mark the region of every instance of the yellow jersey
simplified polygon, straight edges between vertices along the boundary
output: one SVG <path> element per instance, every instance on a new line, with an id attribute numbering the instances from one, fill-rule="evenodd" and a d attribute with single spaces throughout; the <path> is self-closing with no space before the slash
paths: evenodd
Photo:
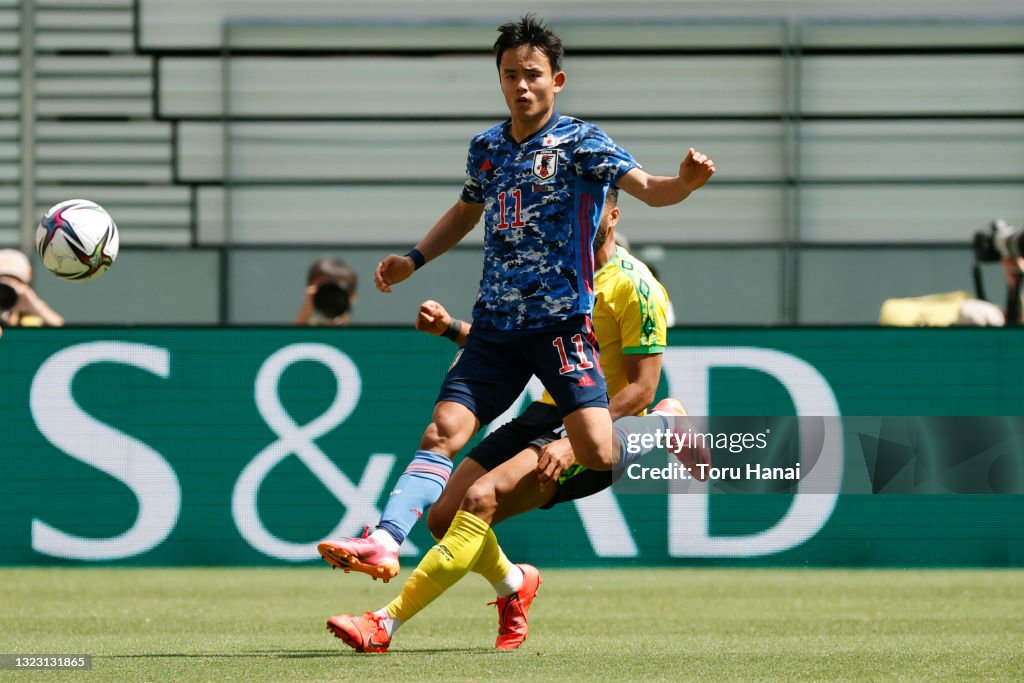
<path id="1" fill-rule="evenodd" d="M 664 352 L 667 342 L 667 323 L 666 312 L 669 306 L 669 294 L 644 264 L 619 245 L 613 257 L 594 274 L 595 303 L 592 315 L 594 329 L 600 348 L 600 363 L 606 379 L 609 396 L 613 396 L 628 384 L 623 356 L 627 354 L 655 354 Z M 540 401 L 554 405 L 552 397 L 546 391 Z"/>

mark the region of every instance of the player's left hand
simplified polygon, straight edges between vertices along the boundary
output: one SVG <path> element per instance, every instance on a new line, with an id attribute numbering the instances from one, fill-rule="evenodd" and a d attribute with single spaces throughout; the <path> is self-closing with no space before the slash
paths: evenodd
<path id="1" fill-rule="evenodd" d="M 375 286 L 378 290 L 385 293 L 392 293 L 392 285 L 401 282 L 411 276 L 415 270 L 415 266 L 410 256 L 400 256 L 396 254 L 390 254 L 377 264 L 374 275 Z"/>
<path id="2" fill-rule="evenodd" d="M 539 483 L 542 489 L 546 489 L 556 483 L 561 475 L 575 460 L 571 445 L 568 438 L 563 438 L 542 447 L 538 461 L 537 468 Z"/>
<path id="3" fill-rule="evenodd" d="M 709 180 L 716 170 L 714 161 L 707 156 L 691 147 L 687 155 L 679 166 L 679 176 L 688 192 L 692 192 L 701 187 Z"/>

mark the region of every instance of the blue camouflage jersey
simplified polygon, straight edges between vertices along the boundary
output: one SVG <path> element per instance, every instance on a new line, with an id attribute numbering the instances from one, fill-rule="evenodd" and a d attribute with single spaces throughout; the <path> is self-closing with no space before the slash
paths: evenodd
<path id="1" fill-rule="evenodd" d="M 468 203 L 484 203 L 485 255 L 480 287 L 473 313 L 473 324 L 500 330 L 529 329 L 553 325 L 578 314 L 590 314 L 594 301 L 593 281 L 594 273 L 593 240 L 599 224 L 607 190 L 639 163 L 595 125 L 554 112 L 546 125 L 519 144 L 510 135 L 510 120 L 473 137 L 469 147 L 466 181 L 461 198 Z"/>

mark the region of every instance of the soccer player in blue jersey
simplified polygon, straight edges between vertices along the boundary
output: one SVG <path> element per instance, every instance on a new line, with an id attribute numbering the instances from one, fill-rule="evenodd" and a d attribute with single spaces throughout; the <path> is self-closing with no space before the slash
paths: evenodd
<path id="1" fill-rule="evenodd" d="M 425 508 L 438 499 L 452 470 L 454 457 L 482 425 L 496 418 L 518 397 L 532 375 L 537 375 L 556 402 L 577 462 L 588 468 L 607 471 L 617 464 L 618 448 L 614 441 L 605 380 L 600 367 L 590 317 L 594 301 L 594 238 L 608 189 L 616 186 L 652 206 L 676 205 L 707 182 L 716 169 L 711 159 L 691 148 L 674 176 L 654 176 L 643 171 L 633 157 L 593 124 L 555 112 L 555 97 L 567 80 L 561 66 L 563 51 L 560 39 L 531 15 L 501 26 L 494 46 L 499 80 L 511 118 L 474 137 L 470 143 L 464 187 L 460 198 L 404 257 L 392 253 L 379 263 L 374 276 L 377 288 L 385 293 L 455 245 L 485 217 L 485 251 L 483 272 L 473 314 L 472 331 L 445 378 L 431 419 L 414 458 L 393 489 L 376 530 L 366 538 L 320 543 L 320 554 L 337 565 L 387 580 L 399 571 L 398 548 Z M 477 541 L 490 527 L 469 514 L 454 521 L 449 533 Z"/>
<path id="2" fill-rule="evenodd" d="M 492 527 L 511 516 L 592 495 L 612 485 L 616 475 L 612 470 L 593 471 L 577 465 L 561 434 L 561 417 L 547 392 L 520 415 L 488 435 L 459 463 L 439 500 L 430 507 L 427 523 L 439 544 L 427 552 L 398 596 L 383 608 L 358 616 L 341 614 L 328 618 L 328 629 L 359 652 L 386 652 L 397 629 L 472 571 L 485 578 L 495 589 L 499 628 L 495 647 L 502 650 L 517 649 L 526 640 L 529 629 L 527 615 L 542 582 L 540 572 L 530 564 L 513 564 L 503 552 L 493 531 L 487 533 L 483 545 L 468 556 L 462 553 L 449 555 L 440 549 L 464 544 L 465 536 L 454 540 L 446 535 L 456 516 L 470 514 Z M 620 213 L 615 201 L 618 189 L 610 188 L 595 242 L 595 304 L 592 316 L 609 393 L 611 416 L 633 421 L 630 425 L 616 420 L 616 430 L 642 431 L 633 415 L 643 414 L 654 397 L 660 380 L 662 353 L 667 343 L 669 296 L 646 265 L 615 243 L 615 229 Z M 448 337 L 461 346 L 470 335 L 471 326 L 456 320 L 436 301 L 422 303 L 416 328 L 439 336 L 455 329 Z M 679 400 L 665 398 L 654 409 L 654 414 L 672 417 L 686 414 Z M 697 448 L 676 456 L 694 472 L 696 462 L 710 462 L 710 452 Z M 668 422 L 654 424 L 676 426 L 677 417 Z M 539 467 L 544 456 L 548 458 L 547 467 Z"/>

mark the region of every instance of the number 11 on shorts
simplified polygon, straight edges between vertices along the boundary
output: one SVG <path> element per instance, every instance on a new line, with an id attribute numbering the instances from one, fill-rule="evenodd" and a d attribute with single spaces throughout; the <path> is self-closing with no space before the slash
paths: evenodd
<path id="1" fill-rule="evenodd" d="M 552 342 L 553 346 L 557 349 L 561 363 L 559 373 L 563 375 L 571 373 L 577 370 L 587 370 L 593 368 L 594 364 L 588 359 L 585 353 L 583 339 L 581 334 L 577 334 L 571 337 L 571 342 L 574 344 L 577 356 L 581 361 L 577 364 L 570 363 L 565 350 L 565 346 L 561 337 L 555 338 Z"/>

